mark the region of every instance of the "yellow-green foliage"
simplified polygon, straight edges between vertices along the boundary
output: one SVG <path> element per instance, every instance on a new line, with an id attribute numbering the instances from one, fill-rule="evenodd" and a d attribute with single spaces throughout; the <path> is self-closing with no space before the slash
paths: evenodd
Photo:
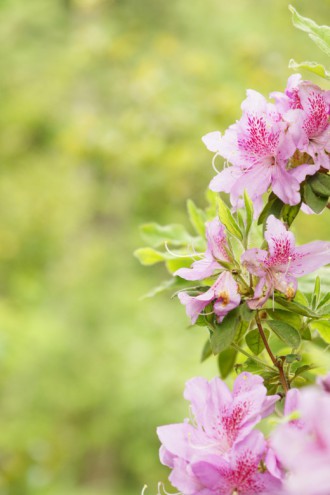
<path id="1" fill-rule="evenodd" d="M 188 330 L 183 308 L 163 295 L 154 300 L 138 300 L 165 275 L 161 268 L 141 268 L 131 253 L 139 245 L 138 224 L 142 222 L 185 223 L 185 202 L 190 195 L 203 205 L 203 192 L 212 176 L 211 157 L 200 141 L 202 134 L 215 129 L 223 130 L 240 115 L 239 105 L 248 86 L 265 93 L 285 87 L 288 59 L 316 59 L 314 46 L 303 33 L 293 30 L 286 1 L 256 0 L 155 1 L 151 0 L 3 0 L 0 5 L 0 96 L 0 454 L 0 493 L 6 495 L 136 495 L 147 482 L 150 494 L 155 493 L 157 480 L 166 479 L 167 471 L 159 466 L 155 427 L 159 424 L 180 421 L 187 411 L 181 395 L 185 379 L 195 374 L 210 376 L 217 372 L 214 361 L 199 365 L 199 351 L 205 338 L 204 329 Z M 321 23 L 329 23 L 329 1 L 299 1 L 299 11 Z M 298 222 L 303 240 L 328 237 L 326 215 L 317 221 L 319 231 L 310 232 L 311 221 L 304 216 Z"/>

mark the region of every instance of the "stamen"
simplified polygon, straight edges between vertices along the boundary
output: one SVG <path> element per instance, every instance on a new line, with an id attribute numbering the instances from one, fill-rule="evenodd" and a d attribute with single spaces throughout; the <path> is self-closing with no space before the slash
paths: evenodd
<path id="1" fill-rule="evenodd" d="M 217 152 L 214 156 L 212 160 L 212 167 L 218 175 L 219 173 L 220 175 L 220 171 L 216 168 L 215 164 L 215 160 L 218 155 L 219 157 L 219 153 Z"/>
<path id="2" fill-rule="evenodd" d="M 193 256 L 188 254 L 182 255 L 178 255 L 180 254 L 175 253 L 169 249 L 167 242 L 166 240 L 164 244 L 164 245 L 167 252 L 171 255 L 176 258 L 190 258 Z"/>
<path id="3" fill-rule="evenodd" d="M 289 256 L 288 259 L 288 263 L 287 268 L 284 275 L 286 276 L 287 275 L 291 264 L 292 258 L 292 256 Z"/>
<path id="4" fill-rule="evenodd" d="M 166 495 L 184 495 L 180 492 L 172 493 L 172 494 L 166 491 L 164 483 L 160 482 L 158 484 L 158 491 L 157 495 L 162 495 L 162 493 Z"/>
<path id="5" fill-rule="evenodd" d="M 167 252 L 171 255 L 176 258 L 191 258 L 195 260 L 193 261 L 198 261 L 194 259 L 194 256 L 198 256 L 203 257 L 204 255 L 204 253 L 198 253 L 195 251 L 194 250 L 194 255 L 192 254 L 186 254 L 180 255 L 171 251 L 171 250 L 168 246 L 168 244 L 166 240 L 164 244 L 164 245 Z M 191 246 L 187 246 L 192 248 L 192 244 Z"/>
<path id="6" fill-rule="evenodd" d="M 203 312 L 200 313 L 202 317 L 203 316 L 206 316 L 214 314 L 214 311 L 210 312 L 207 313 Z"/>

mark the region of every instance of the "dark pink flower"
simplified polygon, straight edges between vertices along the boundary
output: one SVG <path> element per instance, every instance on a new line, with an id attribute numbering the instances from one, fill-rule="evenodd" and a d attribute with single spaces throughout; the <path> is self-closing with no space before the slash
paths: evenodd
<path id="1" fill-rule="evenodd" d="M 283 293 L 289 298 L 294 297 L 297 287 L 297 278 L 312 272 L 324 265 L 330 263 L 330 243 L 325 241 L 316 241 L 300 246 L 296 247 L 293 233 L 287 230 L 282 222 L 271 215 L 267 221 L 267 228 L 265 234 L 265 238 L 268 244 L 268 251 L 256 248 L 247 250 L 242 256 L 242 263 L 251 274 L 260 277 L 255 289 L 254 297 L 249 303 L 250 308 L 257 308 L 262 306 L 273 293 L 275 289 Z"/>

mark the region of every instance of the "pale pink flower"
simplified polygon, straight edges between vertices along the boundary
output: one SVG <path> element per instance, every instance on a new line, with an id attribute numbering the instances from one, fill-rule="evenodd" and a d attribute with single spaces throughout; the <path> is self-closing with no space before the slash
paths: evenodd
<path id="1" fill-rule="evenodd" d="M 202 259 L 195 261 L 190 268 L 180 268 L 173 274 L 187 280 L 202 280 L 211 276 L 215 270 L 220 270 L 224 268 L 219 263 L 219 261 L 230 261 L 227 251 L 228 247 L 225 228 L 216 217 L 211 221 L 206 223 L 206 230 L 207 248 L 206 252 L 202 255 Z"/>
<path id="2" fill-rule="evenodd" d="M 286 204 L 294 205 L 300 202 L 300 184 L 306 176 L 315 173 L 315 169 L 309 165 L 303 164 L 296 168 L 290 168 L 287 163 L 297 149 L 296 138 L 302 118 L 301 110 L 291 110 L 291 116 L 296 117 L 295 124 L 284 121 L 281 114 L 274 104 L 268 103 L 264 97 L 255 91 L 248 90 L 246 99 L 242 105 L 243 114 L 240 120 L 229 127 L 222 137 L 219 132 L 211 132 L 202 138 L 208 149 L 225 158 L 232 166 L 225 169 L 212 179 L 209 188 L 214 191 L 230 193 L 231 202 L 235 208 L 239 205 L 239 200 L 245 189 L 260 211 L 261 197 L 271 186 L 275 194 Z"/>
<path id="3" fill-rule="evenodd" d="M 187 420 L 183 423 L 158 427 L 157 432 L 162 444 L 160 451 L 161 462 L 173 469 L 169 478 L 171 483 L 186 495 L 210 495 L 210 490 L 196 467 L 196 473 L 194 466 L 200 461 L 208 459 L 210 455 L 219 458 L 223 458 L 228 465 L 228 469 L 233 469 L 236 464 L 249 455 L 251 466 L 255 474 L 255 467 L 259 462 L 264 454 L 264 446 L 259 436 L 255 445 L 256 453 L 247 454 L 248 441 L 242 449 L 238 448 L 233 451 L 235 445 L 245 440 L 260 419 L 272 413 L 275 402 L 280 398 L 276 396 L 268 396 L 261 377 L 246 373 L 242 373 L 236 378 L 232 394 L 225 383 L 217 377 L 209 382 L 201 377 L 194 378 L 187 382 L 184 397 L 191 402 L 191 408 L 194 418 L 191 423 Z"/>
<path id="4" fill-rule="evenodd" d="M 268 251 L 256 248 L 247 250 L 242 256 L 242 263 L 251 274 L 260 278 L 256 286 L 253 299 L 248 302 L 249 306 L 254 309 L 262 306 L 273 293 L 275 289 L 283 293 L 289 298 L 294 297 L 297 287 L 297 278 L 312 272 L 324 265 L 330 263 L 330 243 L 325 241 L 316 241 L 296 247 L 293 233 L 287 230 L 282 222 L 272 215 L 268 217 L 265 238 L 268 244 Z"/>
<path id="5" fill-rule="evenodd" d="M 283 115 L 283 119 L 294 125 L 296 118 L 296 110 L 300 111 L 302 115 L 301 130 L 296 136 L 296 143 L 299 150 L 308 153 L 313 159 L 318 168 L 321 166 L 330 170 L 330 158 L 328 154 L 330 151 L 330 125 L 329 121 L 330 107 L 330 91 L 325 91 L 316 85 L 308 81 L 303 81 L 300 74 L 295 74 L 289 78 L 287 87 L 284 93 L 277 92 L 270 94 L 276 100 L 276 106 Z"/>
<path id="6" fill-rule="evenodd" d="M 299 415 L 299 422 L 292 420 L 280 425 L 271 436 L 271 444 L 280 462 L 287 472 L 284 488 L 285 495 L 329 495 L 330 491 L 330 414 L 330 394 L 315 387 L 310 387 L 296 392 L 296 411 Z M 293 413 L 291 404 L 288 412 Z"/>
<path id="7" fill-rule="evenodd" d="M 179 292 L 178 297 L 181 303 L 186 306 L 186 312 L 194 325 L 199 315 L 207 305 L 213 302 L 213 311 L 216 316 L 219 323 L 229 312 L 240 304 L 241 298 L 239 293 L 237 284 L 230 272 L 224 271 L 219 276 L 214 284 L 206 291 L 197 296 L 192 296 L 184 291 Z"/>

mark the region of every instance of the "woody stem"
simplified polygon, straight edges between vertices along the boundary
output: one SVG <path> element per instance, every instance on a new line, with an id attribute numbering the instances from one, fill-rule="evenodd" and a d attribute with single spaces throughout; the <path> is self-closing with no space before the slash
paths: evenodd
<path id="1" fill-rule="evenodd" d="M 267 339 L 262 326 L 258 311 L 257 311 L 255 319 L 257 324 L 258 329 L 266 350 L 273 364 L 278 368 L 280 381 L 282 386 L 285 393 L 287 393 L 289 389 L 289 387 L 283 368 L 283 362 L 275 357 L 269 346 Z"/>

